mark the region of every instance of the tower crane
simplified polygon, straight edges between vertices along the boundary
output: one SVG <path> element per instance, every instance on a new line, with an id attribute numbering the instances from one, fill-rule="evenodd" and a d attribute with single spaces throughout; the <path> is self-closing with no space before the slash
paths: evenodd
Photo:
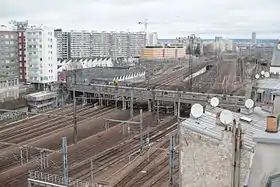
<path id="1" fill-rule="evenodd" d="M 148 20 L 146 19 L 143 21 L 139 21 L 138 24 L 140 25 L 144 25 L 145 39 L 145 47 L 147 44 L 147 34 L 148 24 Z"/>

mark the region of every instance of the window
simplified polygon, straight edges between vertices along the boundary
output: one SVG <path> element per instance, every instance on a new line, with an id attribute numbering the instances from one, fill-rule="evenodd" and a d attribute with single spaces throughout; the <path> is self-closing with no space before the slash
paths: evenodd
<path id="1" fill-rule="evenodd" d="M 22 34 L 21 32 L 17 33 L 19 34 L 19 38 L 20 36 L 21 38 Z"/>
<path id="2" fill-rule="evenodd" d="M 19 49 L 22 49 L 22 45 L 20 43 L 19 45 Z"/>
<path id="3" fill-rule="evenodd" d="M 20 55 L 19 60 L 22 61 L 22 57 Z"/>
<path id="4" fill-rule="evenodd" d="M 40 61 L 42 61 L 42 58 L 40 58 Z"/>

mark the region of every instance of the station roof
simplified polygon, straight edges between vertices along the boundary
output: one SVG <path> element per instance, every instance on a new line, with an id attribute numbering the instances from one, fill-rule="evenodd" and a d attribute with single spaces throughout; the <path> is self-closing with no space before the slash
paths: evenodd
<path id="1" fill-rule="evenodd" d="M 89 68 L 76 70 L 77 81 L 80 80 L 84 80 L 86 79 L 90 81 L 91 80 L 105 80 L 112 81 L 114 78 L 119 77 L 126 76 L 132 74 L 139 73 L 144 71 L 145 70 L 140 68 L 134 69 L 136 68 L 120 67 L 96 67 L 92 68 Z M 68 77 L 72 77 L 75 72 L 76 71 L 65 71 L 66 76 Z"/>
<path id="2" fill-rule="evenodd" d="M 25 98 L 30 101 L 40 101 L 49 99 L 57 97 L 57 93 L 56 92 L 40 91 L 42 92 L 38 92 L 26 95 Z"/>

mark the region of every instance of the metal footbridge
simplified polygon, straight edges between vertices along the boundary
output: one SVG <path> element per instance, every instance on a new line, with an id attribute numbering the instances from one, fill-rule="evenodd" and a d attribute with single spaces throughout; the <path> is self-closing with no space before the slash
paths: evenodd
<path id="1" fill-rule="evenodd" d="M 86 93 L 90 93 L 96 95 L 96 97 L 104 97 L 104 96 L 118 99 L 121 98 L 133 98 L 139 100 L 156 100 L 170 102 L 179 102 L 188 104 L 199 103 L 203 105 L 207 104 L 211 98 L 216 97 L 218 98 L 220 102 L 219 106 L 222 107 L 230 106 L 235 107 L 244 107 L 245 102 L 246 98 L 241 96 L 233 96 L 221 94 L 208 94 L 193 92 L 188 92 L 173 90 L 154 89 L 134 87 L 116 86 L 110 85 L 92 84 L 88 85 L 84 84 L 72 84 L 68 86 L 68 90 L 78 92 Z"/>

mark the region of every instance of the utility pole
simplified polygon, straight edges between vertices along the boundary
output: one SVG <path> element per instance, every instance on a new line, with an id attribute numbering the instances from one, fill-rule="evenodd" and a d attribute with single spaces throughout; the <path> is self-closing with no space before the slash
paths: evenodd
<path id="1" fill-rule="evenodd" d="M 233 167 L 232 172 L 232 182 L 231 186 L 234 187 L 239 187 L 240 183 L 240 171 L 241 153 L 242 137 L 242 133 L 241 126 L 239 123 L 237 127 L 236 124 L 236 120 L 234 120 L 233 123 L 233 129 L 232 136 L 233 140 L 232 149 L 232 163 Z"/>
<path id="2" fill-rule="evenodd" d="M 174 137 L 172 134 L 170 138 L 170 142 L 169 149 L 170 147 L 169 162 L 169 186 L 172 187 L 174 184 L 173 173 L 174 175 Z"/>
<path id="3" fill-rule="evenodd" d="M 67 152 L 67 137 L 63 137 L 62 140 L 62 149 L 63 165 L 63 181 L 65 186 L 68 186 L 68 167 Z"/>
<path id="4" fill-rule="evenodd" d="M 142 149 L 144 145 L 143 134 L 143 112 L 141 108 L 140 111 L 140 135 L 141 133 L 140 138 L 141 143 L 141 147 Z"/>
<path id="5" fill-rule="evenodd" d="M 73 103 L 74 110 L 73 108 L 74 116 L 74 124 L 73 128 L 74 132 L 73 132 L 74 134 L 73 135 L 74 143 L 77 144 L 78 140 L 77 124 L 77 120 L 76 107 L 76 96 L 75 92 L 76 92 L 74 88 L 73 91 L 73 99 L 74 105 Z M 76 86 L 76 73 L 77 73 L 75 69 L 74 71 L 74 83 Z"/>
<path id="6" fill-rule="evenodd" d="M 193 64 L 194 48 L 193 47 L 195 46 L 193 46 L 195 38 L 195 35 L 193 34 L 190 36 L 188 36 L 188 40 L 189 44 L 188 43 L 189 48 L 188 46 L 189 50 L 189 77 L 190 75 L 189 84 L 189 91 L 192 92 L 192 80 L 193 82 L 192 77 L 193 72 L 192 68 Z"/>

